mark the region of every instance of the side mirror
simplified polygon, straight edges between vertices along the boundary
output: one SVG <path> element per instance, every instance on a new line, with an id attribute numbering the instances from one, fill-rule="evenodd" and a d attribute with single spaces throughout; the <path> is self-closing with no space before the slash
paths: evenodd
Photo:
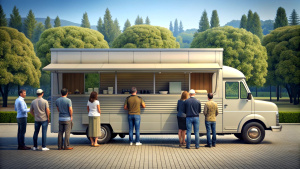
<path id="1" fill-rule="evenodd" d="M 252 94 L 250 93 L 248 93 L 247 98 L 248 100 L 252 100 Z"/>

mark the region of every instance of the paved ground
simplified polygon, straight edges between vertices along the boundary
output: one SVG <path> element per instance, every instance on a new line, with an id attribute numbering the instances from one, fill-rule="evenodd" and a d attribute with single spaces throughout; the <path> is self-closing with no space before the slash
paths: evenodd
<path id="1" fill-rule="evenodd" d="M 173 135 L 141 135 L 142 146 L 129 146 L 127 136 L 123 139 L 117 137 L 108 144 L 103 145 L 99 147 L 90 147 L 89 142 L 85 136 L 71 135 L 70 141 L 75 150 L 68 151 L 66 150 L 57 151 L 57 133 L 48 133 L 47 145 L 52 150 L 48 151 L 36 151 L 26 150 L 28 151 L 17 150 L 17 138 L 16 140 L 17 125 L 2 125 L 0 127 L 0 168 L 97 168 L 290 168 L 300 168 L 300 125 L 284 125 L 282 132 L 274 133 L 270 131 L 266 131 L 266 136 L 264 140 L 261 144 L 255 145 L 245 144 L 241 141 L 237 140 L 233 135 L 217 136 L 217 147 L 211 149 L 203 147 L 206 140 L 205 136 L 200 138 L 201 145 L 200 149 L 187 149 L 178 147 L 177 136 Z M 32 146 L 33 125 L 28 124 L 26 138 L 26 145 Z M 39 138 L 39 146 L 41 143 L 41 135 Z"/>

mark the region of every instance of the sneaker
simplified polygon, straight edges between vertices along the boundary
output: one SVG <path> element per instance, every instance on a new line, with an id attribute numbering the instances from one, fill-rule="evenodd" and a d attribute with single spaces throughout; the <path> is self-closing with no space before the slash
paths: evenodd
<path id="1" fill-rule="evenodd" d="M 43 151 L 51 150 L 49 148 L 45 147 L 43 147 L 42 150 Z"/>
<path id="2" fill-rule="evenodd" d="M 132 144 L 134 143 L 130 142 L 130 146 L 134 145 Z"/>
<path id="3" fill-rule="evenodd" d="M 136 146 L 142 145 L 142 143 L 138 142 L 137 141 Z"/>
<path id="4" fill-rule="evenodd" d="M 33 152 L 34 151 L 38 150 L 38 148 L 36 147 L 32 147 Z"/>

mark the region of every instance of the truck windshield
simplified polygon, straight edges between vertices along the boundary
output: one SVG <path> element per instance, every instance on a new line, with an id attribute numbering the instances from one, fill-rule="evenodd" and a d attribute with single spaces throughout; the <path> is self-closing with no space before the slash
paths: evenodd
<path id="1" fill-rule="evenodd" d="M 241 81 L 240 84 L 240 98 L 243 99 L 247 99 L 247 91 L 243 83 Z"/>

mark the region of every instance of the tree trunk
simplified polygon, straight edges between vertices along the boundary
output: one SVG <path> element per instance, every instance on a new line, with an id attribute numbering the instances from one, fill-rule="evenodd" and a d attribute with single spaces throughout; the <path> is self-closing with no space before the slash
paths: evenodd
<path id="1" fill-rule="evenodd" d="M 9 84 L 5 85 L 4 85 L 3 92 L 1 87 L 1 91 L 3 102 L 2 108 L 3 107 L 7 107 L 8 97 L 9 88 Z"/>
<path id="2" fill-rule="evenodd" d="M 277 101 L 279 101 L 279 85 L 277 85 L 276 91 Z"/>
<path id="3" fill-rule="evenodd" d="M 257 85 L 256 87 L 256 98 L 257 96 Z"/>
<path id="4" fill-rule="evenodd" d="M 287 90 L 289 96 L 290 102 L 291 103 L 293 103 L 292 98 L 293 97 L 291 93 L 291 89 L 290 91 L 288 84 L 286 84 L 285 87 Z"/>
<path id="5" fill-rule="evenodd" d="M 280 98 L 282 98 L 282 86 L 280 84 Z"/>
<path id="6" fill-rule="evenodd" d="M 270 84 L 270 101 L 272 101 L 272 99 L 271 96 L 272 98 L 271 92 L 271 88 L 272 86 Z"/>

